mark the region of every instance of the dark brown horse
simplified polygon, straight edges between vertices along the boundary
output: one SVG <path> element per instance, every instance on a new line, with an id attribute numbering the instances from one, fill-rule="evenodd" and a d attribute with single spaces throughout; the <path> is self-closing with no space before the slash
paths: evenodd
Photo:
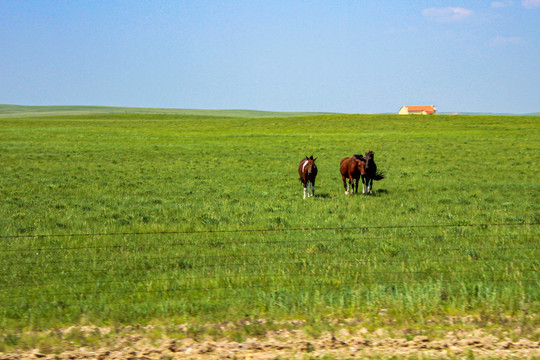
<path id="1" fill-rule="evenodd" d="M 377 181 L 384 179 L 385 175 L 381 172 L 377 171 L 377 167 L 374 160 L 374 151 L 368 151 L 365 155 L 364 159 L 365 161 L 365 174 L 362 174 L 363 194 L 372 194 L 372 190 L 373 180 Z"/>
<path id="2" fill-rule="evenodd" d="M 365 161 L 363 155 L 353 155 L 355 156 L 343 158 L 340 163 L 340 170 L 342 177 L 343 182 L 346 196 L 349 194 L 349 186 L 350 188 L 350 193 L 354 195 L 355 189 L 355 180 L 356 182 L 356 192 L 358 192 L 358 185 L 360 177 L 365 174 Z M 349 178 L 349 182 L 347 185 L 346 179 Z"/>
<path id="3" fill-rule="evenodd" d="M 306 199 L 306 191 L 308 197 L 314 196 L 315 190 L 315 180 L 318 172 L 317 167 L 315 164 L 315 160 L 318 158 L 313 158 L 313 154 L 309 159 L 307 156 L 301 161 L 299 165 L 298 170 L 303 187 L 303 198 Z"/>

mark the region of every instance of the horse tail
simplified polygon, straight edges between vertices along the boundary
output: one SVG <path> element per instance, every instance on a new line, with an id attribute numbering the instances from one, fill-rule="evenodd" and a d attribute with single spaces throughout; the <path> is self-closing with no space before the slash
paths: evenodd
<path id="1" fill-rule="evenodd" d="M 373 176 L 373 180 L 379 181 L 380 180 L 384 179 L 386 177 L 385 173 L 381 171 L 377 171 L 375 175 Z"/>

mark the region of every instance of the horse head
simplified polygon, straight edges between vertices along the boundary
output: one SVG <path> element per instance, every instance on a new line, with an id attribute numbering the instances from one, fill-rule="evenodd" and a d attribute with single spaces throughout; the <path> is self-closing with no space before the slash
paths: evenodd
<path id="1" fill-rule="evenodd" d="M 365 169 L 366 167 L 366 162 L 364 158 L 360 158 L 356 157 L 356 166 L 361 175 L 365 175 L 366 171 Z"/>
<path id="2" fill-rule="evenodd" d="M 374 152 L 370 150 L 371 151 L 366 152 L 365 154 L 366 170 L 369 170 L 371 166 L 372 167 L 375 167 L 374 158 Z"/>
<path id="3" fill-rule="evenodd" d="M 308 158 L 306 155 L 306 159 L 307 161 L 305 165 L 306 174 L 309 178 L 310 177 L 314 175 L 317 175 L 317 168 L 315 164 L 315 161 L 317 158 L 318 157 L 314 158 L 313 155 Z"/>
<path id="4" fill-rule="evenodd" d="M 366 152 L 365 154 L 365 158 L 368 159 L 374 159 L 374 152 L 370 150 L 371 151 Z"/>

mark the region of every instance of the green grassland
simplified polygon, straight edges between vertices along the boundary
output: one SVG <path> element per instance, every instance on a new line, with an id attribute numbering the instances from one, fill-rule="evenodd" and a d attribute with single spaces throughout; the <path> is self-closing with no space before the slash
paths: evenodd
<path id="1" fill-rule="evenodd" d="M 530 326 L 538 327 L 540 246 L 538 240 L 540 217 L 540 117 L 458 116 L 406 117 L 390 115 L 336 115 L 254 118 L 157 114 L 97 114 L 44 117 L 0 118 L 0 328 L 50 327 L 84 323 L 210 321 L 249 318 L 377 317 L 382 308 L 392 319 L 420 324 L 430 317 L 477 314 L 489 319 L 526 315 Z M 339 170 L 340 158 L 373 149 L 378 167 L 386 173 L 386 178 L 374 184 L 374 196 L 345 196 Z M 309 154 L 319 157 L 316 197 L 303 200 L 297 169 L 300 159 Z"/>
<path id="2" fill-rule="evenodd" d="M 306 116 L 321 115 L 326 113 L 292 112 L 280 112 L 249 110 L 244 110 L 238 109 L 234 110 L 211 110 L 189 109 L 159 108 L 112 107 L 110 106 L 76 106 L 70 105 L 64 106 L 60 105 L 52 106 L 34 106 L 14 105 L 0 104 L 0 118 L 23 117 L 50 116 L 80 115 L 103 114 L 162 114 L 185 115 L 210 116 L 217 116 L 243 118 L 279 117 L 298 116 Z"/>

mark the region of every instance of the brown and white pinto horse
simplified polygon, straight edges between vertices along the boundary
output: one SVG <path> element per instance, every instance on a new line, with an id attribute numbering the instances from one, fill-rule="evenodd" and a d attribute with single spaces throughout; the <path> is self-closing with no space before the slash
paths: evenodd
<path id="1" fill-rule="evenodd" d="M 299 165 L 298 170 L 303 187 L 303 198 L 306 199 L 306 191 L 308 197 L 314 196 L 315 190 L 315 180 L 318 172 L 317 167 L 315 164 L 315 160 L 318 158 L 313 158 L 313 154 L 309 159 L 307 156 L 301 161 Z"/>
<path id="2" fill-rule="evenodd" d="M 363 187 L 362 194 L 372 194 L 372 190 L 373 180 L 377 181 L 381 180 L 385 177 L 383 172 L 377 171 L 377 167 L 374 160 L 374 151 L 368 151 L 365 155 L 364 159 L 365 161 L 365 174 L 362 174 L 362 181 Z"/>
<path id="3" fill-rule="evenodd" d="M 358 192 L 358 184 L 361 176 L 365 176 L 365 161 L 363 155 L 354 155 L 351 157 L 347 157 L 342 159 L 340 163 L 340 170 L 346 195 L 350 194 L 349 193 L 349 186 L 350 188 L 350 193 L 354 195 L 355 189 L 355 180 L 356 182 L 356 192 Z M 349 182 L 347 185 L 346 179 L 349 178 Z"/>

